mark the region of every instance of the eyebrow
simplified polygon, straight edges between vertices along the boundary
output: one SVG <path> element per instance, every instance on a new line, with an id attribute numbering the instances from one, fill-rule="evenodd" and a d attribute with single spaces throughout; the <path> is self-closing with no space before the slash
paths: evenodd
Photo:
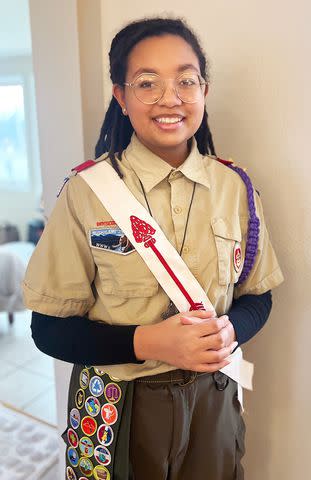
<path id="1" fill-rule="evenodd" d="M 140 68 L 134 72 L 133 77 L 135 77 L 143 73 L 153 73 L 158 74 L 158 72 L 156 69 L 147 67 L 142 67 L 144 68 Z M 190 63 L 186 63 L 188 64 L 185 64 L 178 66 L 177 70 L 177 74 L 186 70 L 193 69 L 197 71 L 200 75 L 200 73 L 197 67 L 194 65 Z"/>

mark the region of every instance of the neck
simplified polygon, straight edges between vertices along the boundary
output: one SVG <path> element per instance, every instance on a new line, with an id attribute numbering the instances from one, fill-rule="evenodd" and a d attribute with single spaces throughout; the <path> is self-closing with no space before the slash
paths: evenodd
<path id="1" fill-rule="evenodd" d="M 146 147 L 153 153 L 159 157 L 170 165 L 174 168 L 177 168 L 184 163 L 190 152 L 191 144 L 191 140 L 180 145 L 171 147 L 159 147 L 152 145 L 146 144 L 141 138 L 137 137 L 142 144 Z"/>

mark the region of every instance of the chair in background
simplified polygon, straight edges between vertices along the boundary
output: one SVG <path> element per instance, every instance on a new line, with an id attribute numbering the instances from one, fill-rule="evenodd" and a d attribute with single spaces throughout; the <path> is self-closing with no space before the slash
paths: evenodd
<path id="1" fill-rule="evenodd" d="M 23 301 L 21 284 L 23 280 L 28 262 L 34 248 L 33 243 L 27 242 L 10 242 L 0 246 L 0 311 L 7 312 L 9 323 L 13 325 L 14 317 L 14 312 L 25 310 L 25 307 Z"/>

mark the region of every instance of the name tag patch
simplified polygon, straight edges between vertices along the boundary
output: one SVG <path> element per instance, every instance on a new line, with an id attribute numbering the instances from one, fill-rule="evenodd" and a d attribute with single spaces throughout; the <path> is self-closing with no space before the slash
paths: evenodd
<path id="1" fill-rule="evenodd" d="M 116 227 L 117 228 L 109 228 L 93 229 L 89 231 L 89 238 L 90 246 L 94 248 L 102 249 L 117 254 L 126 255 L 134 251 L 134 247 L 124 233 L 120 228 Z"/>

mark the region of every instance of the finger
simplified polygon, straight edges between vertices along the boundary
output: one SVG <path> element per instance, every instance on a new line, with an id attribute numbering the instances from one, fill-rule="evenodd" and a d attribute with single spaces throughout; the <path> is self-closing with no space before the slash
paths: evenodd
<path id="1" fill-rule="evenodd" d="M 214 317 L 202 318 L 194 317 L 182 316 L 180 320 L 182 325 L 191 325 L 200 324 L 207 321 L 211 318 L 213 318 Z"/>
<path id="2" fill-rule="evenodd" d="M 230 326 L 226 324 L 226 326 L 216 333 L 201 337 L 200 340 L 205 349 L 207 350 L 211 349 L 212 350 L 218 350 L 229 346 L 232 341 L 231 336 Z"/>
<path id="3" fill-rule="evenodd" d="M 215 317 L 212 312 L 206 312 L 209 313 L 209 316 L 201 317 L 193 316 L 191 317 L 184 315 L 180 317 L 181 324 L 186 325 L 191 325 L 200 324 L 207 321 L 211 318 L 215 318 Z"/>
<path id="4" fill-rule="evenodd" d="M 218 318 L 211 318 L 206 320 L 206 321 L 194 326 L 196 329 L 197 327 L 197 333 L 199 337 L 207 336 L 208 335 L 215 334 L 219 332 L 229 324 L 229 321 L 228 316 L 225 315 Z"/>
<path id="5" fill-rule="evenodd" d="M 225 360 L 225 361 L 217 363 L 207 364 L 203 364 L 205 363 L 200 364 L 195 367 L 195 371 L 199 372 L 212 373 L 217 371 L 220 370 L 226 366 L 230 364 L 230 361 Z"/>
<path id="6" fill-rule="evenodd" d="M 233 349 L 235 347 L 231 344 L 230 346 L 223 348 L 219 350 L 208 350 L 202 353 L 201 359 L 201 363 L 219 363 L 225 360 L 231 354 Z"/>
<path id="7" fill-rule="evenodd" d="M 217 316 L 215 312 L 216 311 L 207 310 L 209 311 L 203 310 L 193 310 L 195 311 L 181 312 L 180 316 L 181 315 L 182 317 L 195 318 L 199 318 L 203 319 L 210 318 Z"/>

